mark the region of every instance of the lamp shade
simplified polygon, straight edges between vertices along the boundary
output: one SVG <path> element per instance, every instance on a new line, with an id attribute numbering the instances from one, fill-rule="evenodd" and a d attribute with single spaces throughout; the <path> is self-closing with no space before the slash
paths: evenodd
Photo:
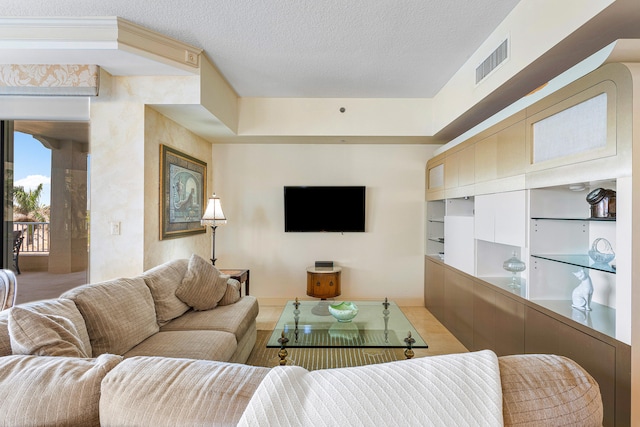
<path id="1" fill-rule="evenodd" d="M 221 205 L 220 198 L 214 194 L 208 199 L 208 203 L 204 214 L 201 220 L 201 225 L 205 225 L 216 226 L 222 224 L 226 224 L 227 220 L 223 212 Z"/>

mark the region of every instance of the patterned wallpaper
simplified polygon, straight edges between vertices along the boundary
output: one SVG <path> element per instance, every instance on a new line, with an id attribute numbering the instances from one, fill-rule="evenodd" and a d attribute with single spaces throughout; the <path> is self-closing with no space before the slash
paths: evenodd
<path id="1" fill-rule="evenodd" d="M 98 65 L 64 65 L 30 64 L 26 65 L 12 64 L 0 65 L 0 95 L 98 95 Z"/>

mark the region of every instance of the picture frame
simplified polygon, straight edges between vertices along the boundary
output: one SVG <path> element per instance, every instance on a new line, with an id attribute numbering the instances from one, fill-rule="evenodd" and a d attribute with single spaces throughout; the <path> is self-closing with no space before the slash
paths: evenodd
<path id="1" fill-rule="evenodd" d="M 160 240 L 182 237 L 206 232 L 206 227 L 200 224 L 206 205 L 207 163 L 161 143 L 160 148 Z"/>

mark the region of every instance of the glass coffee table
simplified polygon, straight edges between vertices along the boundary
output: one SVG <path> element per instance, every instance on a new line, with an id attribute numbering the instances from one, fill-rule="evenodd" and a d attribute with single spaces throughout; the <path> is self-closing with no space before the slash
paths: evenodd
<path id="1" fill-rule="evenodd" d="M 358 307 L 358 313 L 351 321 L 340 322 L 329 313 L 329 305 L 339 303 L 332 301 L 300 301 L 296 300 L 287 303 L 267 343 L 267 348 L 279 348 L 280 365 L 286 365 L 287 347 L 316 348 L 351 347 L 366 348 L 405 348 L 404 354 L 408 360 L 414 356 L 413 348 L 428 348 L 428 346 L 398 306 L 393 301 L 351 301 Z"/>

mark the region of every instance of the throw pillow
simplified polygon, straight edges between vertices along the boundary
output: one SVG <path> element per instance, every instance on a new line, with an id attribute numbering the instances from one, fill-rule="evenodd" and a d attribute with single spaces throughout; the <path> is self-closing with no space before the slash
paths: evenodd
<path id="1" fill-rule="evenodd" d="M 13 354 L 48 356 L 62 356 L 88 358 L 89 356 L 83 348 L 83 343 L 75 326 L 70 320 L 60 316 L 40 314 L 20 307 L 14 307 L 9 311 L 8 327 Z"/>
<path id="2" fill-rule="evenodd" d="M 241 285 L 239 281 L 235 279 L 230 279 L 227 281 L 227 285 L 225 293 L 221 300 L 218 303 L 219 306 L 223 306 L 233 304 L 237 302 L 241 297 L 240 291 Z"/>
<path id="3" fill-rule="evenodd" d="M 108 353 L 121 355 L 159 331 L 152 294 L 141 277 L 121 278 L 97 283 L 88 284 L 77 287 L 65 292 L 62 297 L 73 300 L 84 318 L 86 327 L 90 340 L 93 356 Z"/>
<path id="4" fill-rule="evenodd" d="M 190 258 L 187 272 L 176 292 L 177 297 L 195 310 L 200 311 L 209 310 L 215 308 L 223 297 L 227 288 L 228 275 L 223 275 L 211 264 L 194 253 Z"/>
<path id="5" fill-rule="evenodd" d="M 175 294 L 176 289 L 179 287 L 187 271 L 188 263 L 188 259 L 179 259 L 166 262 L 149 270 L 142 274 L 142 277 L 149 288 L 151 292 L 155 306 L 156 316 L 159 326 L 163 326 L 186 312 L 190 307 L 178 298 Z"/>

